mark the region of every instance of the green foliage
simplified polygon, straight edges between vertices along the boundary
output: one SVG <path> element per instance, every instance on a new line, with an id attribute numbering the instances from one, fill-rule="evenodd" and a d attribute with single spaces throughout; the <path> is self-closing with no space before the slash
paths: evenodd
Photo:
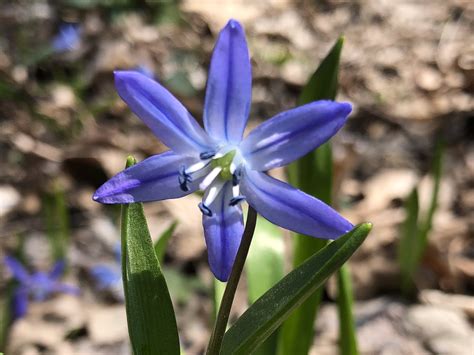
<path id="1" fill-rule="evenodd" d="M 332 161 L 332 151 L 329 141 L 289 166 L 288 173 L 290 182 L 303 191 L 316 197 L 329 204 L 331 203 L 333 170 Z M 313 339 L 313 326 L 317 311 L 322 295 L 322 289 L 320 289 L 294 312 L 284 324 L 281 332 L 279 344 L 279 354 L 283 355 L 287 354 L 304 355 L 308 353 Z M 299 104 L 305 104 L 315 100 L 328 99 L 334 100 L 337 92 L 339 64 L 344 38 L 340 37 L 323 60 L 302 91 L 299 100 Z M 320 250 L 326 245 L 326 241 L 309 237 L 304 235 L 296 234 L 294 238 L 293 266 L 297 267 L 312 255 Z"/>
<path id="2" fill-rule="evenodd" d="M 254 237 L 246 263 L 246 269 L 248 292 L 249 303 L 252 304 L 279 281 L 284 275 L 284 245 L 281 230 L 270 222 L 261 217 L 258 217 Z M 258 349 L 252 353 L 256 355 L 272 355 L 276 353 L 278 338 L 278 333 L 274 332 Z"/>
<path id="3" fill-rule="evenodd" d="M 299 306 L 319 288 L 332 273 L 342 266 L 347 259 L 353 254 L 366 238 L 370 231 L 372 226 L 366 223 L 358 226 L 350 232 L 328 245 L 286 276 L 252 305 L 225 334 L 222 346 L 222 354 L 248 354 L 265 341 L 289 315 L 292 311 Z"/>
<path id="4" fill-rule="evenodd" d="M 0 349 L 4 350 L 6 345 L 8 332 L 9 327 L 12 320 L 12 311 L 11 313 L 12 305 L 12 299 L 14 288 L 14 281 L 9 281 L 5 288 L 5 289 L 0 299 Z"/>
<path id="5" fill-rule="evenodd" d="M 66 257 L 69 240 L 70 231 L 69 226 L 69 217 L 65 194 L 62 188 L 57 183 L 54 187 L 52 192 L 45 195 L 43 199 L 44 220 L 45 221 L 48 239 L 50 243 L 53 260 L 64 260 Z"/>
<path id="6" fill-rule="evenodd" d="M 433 219 L 437 206 L 442 170 L 442 162 L 443 146 L 439 141 L 436 146 L 432 167 L 433 187 L 430 204 L 426 216 L 420 216 L 420 211 L 418 189 L 415 187 L 405 202 L 405 208 L 406 218 L 401 228 L 401 235 L 398 247 L 398 258 L 401 274 L 401 289 L 405 296 L 409 297 L 413 295 L 415 289 L 413 280 L 427 245 L 429 232 L 431 231 Z"/>
<path id="7" fill-rule="evenodd" d="M 155 243 L 154 246 L 155 253 L 160 264 L 162 264 L 166 250 L 169 240 L 173 234 L 175 229 L 177 225 L 177 222 L 173 222 L 161 235 Z"/>
<path id="8" fill-rule="evenodd" d="M 358 355 L 357 342 L 355 331 L 355 324 L 352 311 L 353 307 L 352 286 L 348 265 L 343 265 L 338 271 L 337 275 L 338 283 L 338 299 L 337 299 L 339 315 L 339 337 L 340 355 Z"/>
<path id="9" fill-rule="evenodd" d="M 129 334 L 134 354 L 139 355 L 172 354 L 180 354 L 179 340 L 175 315 L 165 279 L 155 253 L 144 215 L 142 204 L 138 203 L 122 205 L 122 275 L 124 283 L 125 299 Z M 127 161 L 127 167 L 135 164 L 135 160 L 130 156 Z"/>

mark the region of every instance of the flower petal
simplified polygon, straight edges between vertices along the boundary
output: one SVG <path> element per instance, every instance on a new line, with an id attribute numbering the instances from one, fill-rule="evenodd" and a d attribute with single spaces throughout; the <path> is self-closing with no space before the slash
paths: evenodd
<path id="1" fill-rule="evenodd" d="M 79 295 L 80 293 L 80 289 L 74 286 L 62 283 L 55 283 L 53 287 L 53 290 L 50 291 L 54 292 L 63 293 L 74 295 Z"/>
<path id="2" fill-rule="evenodd" d="M 247 201 L 258 213 L 271 222 L 280 226 L 298 233 L 324 239 L 335 239 L 351 230 L 353 226 L 333 209 L 319 200 L 285 183 L 271 177 L 264 173 L 259 172 L 246 169 L 243 175 L 240 186 L 241 190 Z"/>
<path id="3" fill-rule="evenodd" d="M 241 140 L 248 117 L 251 101 L 251 65 L 244 31 L 240 23 L 231 19 L 220 33 L 212 55 L 206 91 L 204 114 L 204 123 L 206 130 L 211 136 L 223 141 L 238 144 Z"/>
<path id="4" fill-rule="evenodd" d="M 190 155 L 197 155 L 201 152 L 211 150 L 214 145 L 206 133 L 199 125 L 187 110 L 171 93 L 158 83 L 150 78 L 136 71 L 115 71 L 115 83 L 118 93 L 136 115 L 144 122 L 163 143 L 175 152 Z"/>
<path id="5" fill-rule="evenodd" d="M 184 157 L 168 150 L 167 152 L 153 156 L 121 172 L 113 177 L 100 187 L 95 193 L 93 197 L 94 200 L 102 203 L 111 204 L 139 202 L 151 201 L 182 197 L 193 192 L 198 188 L 200 180 L 196 180 L 189 184 L 189 191 L 183 191 L 180 187 L 178 179 L 179 174 L 179 170 L 182 165 L 187 166 L 196 161 L 196 158 Z"/>
<path id="6" fill-rule="evenodd" d="M 21 318 L 27 313 L 28 305 L 28 290 L 25 286 L 20 286 L 16 288 L 16 289 L 13 296 L 13 314 L 15 319 Z"/>
<path id="7" fill-rule="evenodd" d="M 251 132 L 242 142 L 241 151 L 253 170 L 265 171 L 277 167 L 283 166 L 299 158 L 322 144 L 332 137 L 344 124 L 353 107 L 348 103 L 339 103 L 331 101 L 324 100 L 313 102 L 281 113 L 266 121 Z"/>
<path id="8" fill-rule="evenodd" d="M 15 258 L 11 256 L 6 256 L 4 259 L 5 264 L 13 275 L 14 278 L 16 279 L 21 283 L 27 285 L 30 281 L 30 276 L 28 272 L 22 264 Z"/>
<path id="9" fill-rule="evenodd" d="M 212 216 L 203 216 L 204 233 L 208 251 L 208 258 L 211 270 L 217 279 L 223 282 L 228 280 L 241 240 L 244 228 L 243 223 L 242 210 L 239 205 L 231 206 L 229 204 L 232 197 L 232 182 L 227 182 L 218 196 L 209 207 L 212 212 Z"/>
<path id="10" fill-rule="evenodd" d="M 53 266 L 49 273 L 49 277 L 54 280 L 57 280 L 63 275 L 65 268 L 66 265 L 64 260 L 58 260 Z"/>

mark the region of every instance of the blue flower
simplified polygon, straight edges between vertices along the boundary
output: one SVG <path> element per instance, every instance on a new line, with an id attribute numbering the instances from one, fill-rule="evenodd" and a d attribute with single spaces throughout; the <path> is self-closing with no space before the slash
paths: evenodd
<path id="1" fill-rule="evenodd" d="M 105 264 L 97 264 L 91 268 L 91 274 L 97 283 L 98 288 L 101 290 L 107 289 L 111 291 L 116 295 L 118 299 L 123 300 L 124 296 L 123 287 L 121 265 L 121 251 L 120 244 L 118 244 L 115 249 L 115 259 L 116 263 L 111 265 Z"/>
<path id="2" fill-rule="evenodd" d="M 350 230 L 353 226 L 333 209 L 317 199 L 267 174 L 268 170 L 286 165 L 316 148 L 329 139 L 342 127 L 352 109 L 350 104 L 330 101 L 317 101 L 281 113 L 264 122 L 243 139 L 243 133 L 248 119 L 251 100 L 251 65 L 244 30 L 237 21 L 231 19 L 220 33 L 212 56 L 206 92 L 203 118 L 204 130 L 194 119 L 182 104 L 160 84 L 135 71 L 115 71 L 115 82 L 118 93 L 131 109 L 170 150 L 151 157 L 123 171 L 109 180 L 97 190 L 93 197 L 94 201 L 109 204 L 140 202 L 178 198 L 200 190 L 205 192 L 199 207 L 203 215 L 203 223 L 210 267 L 215 276 L 223 282 L 228 279 L 241 239 L 243 228 L 243 218 L 240 203 L 244 200 L 266 219 L 284 228 L 300 233 L 324 239 L 335 239 Z"/>
<path id="3" fill-rule="evenodd" d="M 45 300 L 54 293 L 60 293 L 79 294 L 79 289 L 73 286 L 61 283 L 59 280 L 63 273 L 65 265 L 64 261 L 59 261 L 55 263 L 52 269 L 48 273 L 42 272 L 29 273 L 19 261 L 13 257 L 8 256 L 3 260 L 15 279 L 19 282 L 15 289 L 13 299 L 14 317 L 17 318 L 23 317 L 26 313 L 30 296 L 35 302 L 40 302 Z"/>
<path id="4" fill-rule="evenodd" d="M 80 43 L 80 39 L 81 31 L 79 26 L 75 24 L 63 24 L 60 28 L 58 33 L 53 39 L 52 44 L 52 48 L 54 52 L 59 53 L 70 51 L 76 49 Z"/>

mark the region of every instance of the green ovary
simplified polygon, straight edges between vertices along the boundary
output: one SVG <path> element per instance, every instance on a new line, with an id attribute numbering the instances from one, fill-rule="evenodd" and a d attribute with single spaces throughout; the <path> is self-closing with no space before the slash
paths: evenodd
<path id="1" fill-rule="evenodd" d="M 217 167 L 221 167 L 222 169 L 220 173 L 220 177 L 224 180 L 226 181 L 228 180 L 232 180 L 232 174 L 230 168 L 236 152 L 235 150 L 231 150 L 223 156 L 219 158 L 212 160 L 211 165 L 213 168 Z"/>

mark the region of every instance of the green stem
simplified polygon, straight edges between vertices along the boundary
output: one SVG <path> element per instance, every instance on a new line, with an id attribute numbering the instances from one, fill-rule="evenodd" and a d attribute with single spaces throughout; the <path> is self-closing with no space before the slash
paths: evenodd
<path id="1" fill-rule="evenodd" d="M 249 206 L 246 225 L 237 255 L 224 293 L 215 324 L 209 343 L 206 355 L 219 355 L 224 335 L 227 325 L 234 297 L 247 256 L 253 236 L 256 224 L 257 214 L 253 208 Z"/>

